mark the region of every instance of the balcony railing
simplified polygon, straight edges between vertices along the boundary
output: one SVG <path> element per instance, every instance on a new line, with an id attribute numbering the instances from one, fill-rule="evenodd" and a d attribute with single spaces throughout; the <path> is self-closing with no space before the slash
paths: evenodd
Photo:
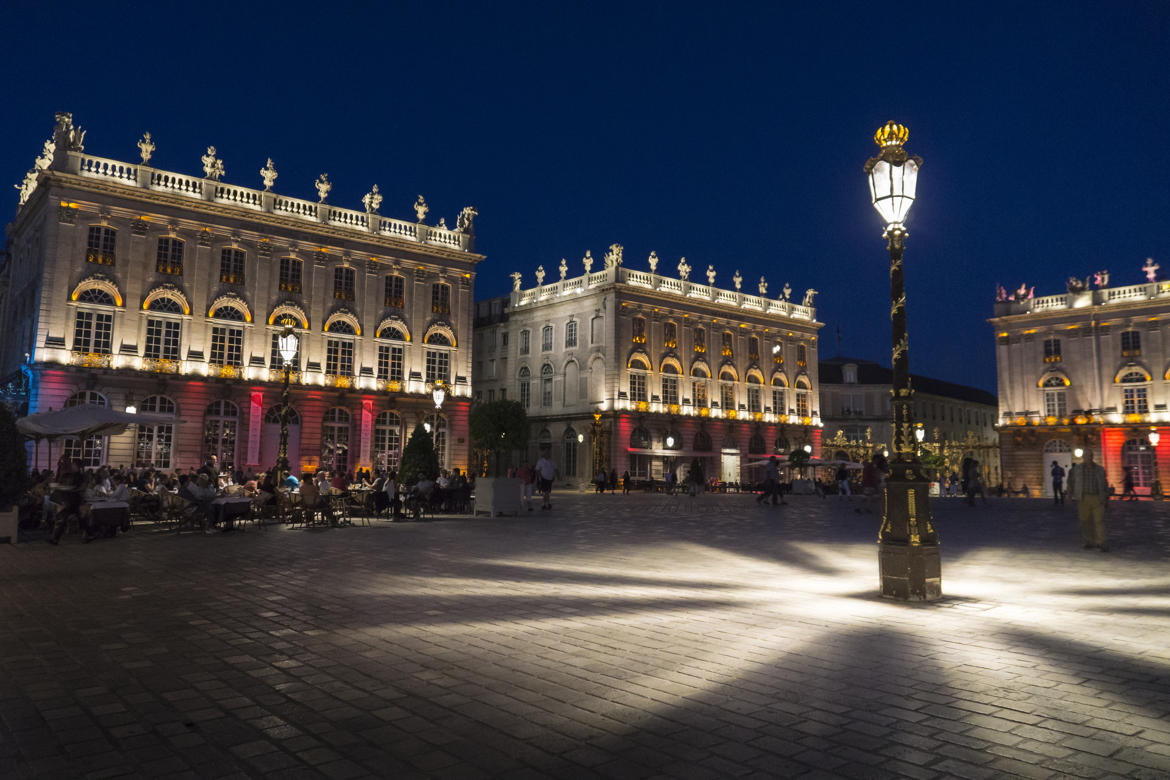
<path id="1" fill-rule="evenodd" d="M 71 365 L 89 368 L 112 368 L 113 355 L 106 353 L 96 353 L 79 351 L 75 351 L 71 353 L 70 361 Z"/>
<path id="2" fill-rule="evenodd" d="M 284 372 L 283 368 L 270 368 L 268 371 L 268 382 L 274 382 L 283 383 L 284 379 Z M 301 372 L 298 370 L 291 370 L 289 373 L 289 380 L 290 384 L 301 384 Z"/>
<path id="3" fill-rule="evenodd" d="M 326 386 L 342 389 L 350 389 L 356 387 L 356 377 L 352 375 L 338 374 L 326 374 L 324 378 Z"/>
<path id="4" fill-rule="evenodd" d="M 238 379 L 244 377 L 244 369 L 241 365 L 209 363 L 208 372 L 208 376 L 229 379 Z"/>
<path id="5" fill-rule="evenodd" d="M 158 358 L 144 358 L 142 362 L 142 371 L 164 374 L 178 374 L 181 370 L 181 363 L 178 359 Z"/>

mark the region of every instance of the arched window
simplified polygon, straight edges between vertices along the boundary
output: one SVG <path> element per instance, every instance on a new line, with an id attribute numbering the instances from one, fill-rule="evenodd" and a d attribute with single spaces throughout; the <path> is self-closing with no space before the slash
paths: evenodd
<path id="1" fill-rule="evenodd" d="M 433 413 L 425 419 L 431 428 L 431 433 L 440 468 L 444 469 L 449 468 L 448 454 L 449 427 L 447 418 L 440 413 Z"/>
<path id="2" fill-rule="evenodd" d="M 99 436 L 93 436 L 83 440 L 73 439 L 66 439 L 64 445 L 64 453 L 67 457 L 81 461 L 82 468 L 95 468 L 102 465 L 105 441 L 105 437 Z M 94 391 L 81 391 L 69 397 L 65 402 L 65 408 L 77 406 L 95 406 L 108 408 L 109 404 L 107 398 L 101 393 Z"/>
<path id="3" fill-rule="evenodd" d="M 756 373 L 751 373 L 746 376 L 747 386 L 747 403 L 748 411 L 752 413 L 758 413 L 762 411 L 762 378 Z"/>
<path id="4" fill-rule="evenodd" d="M 182 320 L 175 316 L 149 316 L 154 314 L 171 315 L 183 315 L 186 311 L 185 305 L 175 298 L 167 295 L 159 295 L 148 302 L 147 310 L 151 314 L 147 316 L 144 351 L 143 356 L 150 359 L 179 360 L 180 353 Z"/>
<path id="5" fill-rule="evenodd" d="M 1136 370 L 1131 370 L 1121 376 L 1119 382 L 1122 386 L 1123 414 L 1148 414 L 1148 389 L 1149 377 L 1144 371 Z"/>
<path id="6" fill-rule="evenodd" d="M 235 463 L 235 448 L 238 436 L 239 412 L 237 405 L 227 400 L 216 400 L 206 407 L 204 418 L 203 459 L 207 459 L 214 455 L 218 458 L 221 468 L 232 470 Z"/>
<path id="7" fill-rule="evenodd" d="M 107 355 L 112 354 L 112 339 L 113 313 L 88 307 L 78 307 L 75 317 L 72 352 Z M 77 301 L 83 304 L 106 307 L 115 305 L 115 301 L 106 291 L 90 287 L 83 290 L 77 295 Z"/>
<path id="8" fill-rule="evenodd" d="M 630 438 L 630 442 L 629 447 L 637 449 L 649 449 L 651 446 L 651 437 L 649 432 L 644 426 L 637 426 L 631 431 Z"/>
<path id="9" fill-rule="evenodd" d="M 680 372 L 676 363 L 664 361 L 661 367 L 661 380 L 662 400 L 664 404 L 675 405 L 679 404 L 679 376 Z"/>
<path id="10" fill-rule="evenodd" d="M 213 325 L 212 330 L 211 348 L 209 354 L 209 362 L 214 365 L 229 366 L 242 366 L 243 332 L 242 328 L 223 325 Z M 210 315 L 213 319 L 224 320 L 230 322 L 248 322 L 248 315 L 238 307 L 224 304 L 212 309 Z"/>
<path id="11" fill-rule="evenodd" d="M 527 367 L 521 367 L 518 373 L 519 393 L 520 404 L 526 409 L 530 408 L 531 404 L 531 383 L 530 385 L 531 373 Z"/>
<path id="12" fill-rule="evenodd" d="M 552 407 L 553 393 L 553 382 L 554 370 L 552 366 L 546 363 L 542 366 L 541 373 L 541 407 Z"/>
<path id="13" fill-rule="evenodd" d="M 299 331 L 303 323 L 289 313 L 281 313 L 270 320 L 271 324 L 277 327 L 270 334 L 270 351 L 269 368 L 283 370 L 284 366 L 284 359 L 280 352 L 280 339 L 284 328 L 289 327 Z M 299 371 L 301 364 L 301 356 L 306 337 L 304 333 L 298 333 L 295 352 L 289 364 L 290 371 Z"/>
<path id="14" fill-rule="evenodd" d="M 1063 417 L 1067 414 L 1066 381 L 1063 377 L 1056 375 L 1048 376 L 1043 382 L 1045 409 L 1046 416 Z"/>
<path id="15" fill-rule="evenodd" d="M 569 478 L 577 476 L 578 464 L 578 443 L 576 431 L 571 427 L 566 429 L 563 438 L 563 452 L 561 472 L 564 477 Z"/>
<path id="16" fill-rule="evenodd" d="M 542 327 L 541 336 L 541 348 L 542 352 L 552 351 L 553 345 L 553 327 L 550 325 L 546 325 Z"/>
<path id="17" fill-rule="evenodd" d="M 111 294 L 104 290 L 92 287 L 87 287 L 78 294 L 77 302 L 91 304 L 109 306 L 116 306 L 115 300 Z"/>
<path id="18" fill-rule="evenodd" d="M 749 440 L 748 449 L 749 454 L 764 454 L 766 450 L 765 440 L 761 431 L 757 428 L 751 436 Z"/>
<path id="19" fill-rule="evenodd" d="M 351 416 L 348 410 L 340 407 L 333 407 L 326 411 L 323 420 L 320 466 L 334 474 L 349 474 L 349 460 L 350 426 Z"/>
<path id="20" fill-rule="evenodd" d="M 244 322 L 247 320 L 246 316 L 239 308 L 229 305 L 222 305 L 211 312 L 211 318 L 236 322 Z"/>
<path id="21" fill-rule="evenodd" d="M 375 467 L 390 470 L 397 470 L 400 463 L 402 444 L 402 421 L 397 413 L 388 410 L 380 413 L 375 420 L 372 458 Z"/>
<path id="22" fill-rule="evenodd" d="M 736 389 L 735 385 L 736 377 L 733 371 L 725 367 L 720 372 L 720 385 L 721 407 L 725 410 L 732 410 L 736 409 Z"/>
<path id="23" fill-rule="evenodd" d="M 803 418 L 809 416 L 811 411 L 810 400 L 810 384 L 806 378 L 801 377 L 796 380 L 796 412 L 797 416 Z"/>
<path id="24" fill-rule="evenodd" d="M 1123 468 L 1132 476 L 1135 487 L 1150 487 L 1153 482 L 1154 451 L 1147 439 L 1141 438 L 1126 440 L 1121 449 L 1122 463 Z"/>
<path id="25" fill-rule="evenodd" d="M 639 403 L 648 401 L 647 384 L 647 373 L 649 369 L 649 365 L 641 355 L 635 355 L 628 361 L 629 373 L 629 397 L 631 402 Z"/>
<path id="26" fill-rule="evenodd" d="M 791 450 L 790 442 L 785 436 L 781 435 L 776 438 L 774 445 L 774 453 L 779 453 L 787 455 Z"/>
<path id="27" fill-rule="evenodd" d="M 281 408 L 280 404 L 269 407 L 265 414 L 264 419 L 265 424 L 281 424 Z M 301 425 L 301 420 L 299 414 L 295 408 L 290 405 L 288 409 L 288 426 Z"/>
<path id="28" fill-rule="evenodd" d="M 701 452 L 708 452 L 712 450 L 712 441 L 710 435 L 705 428 L 701 428 L 695 433 L 693 445 L 693 450 Z"/>
<path id="29" fill-rule="evenodd" d="M 327 327 L 327 331 L 332 334 L 343 335 L 356 335 L 356 331 L 351 323 L 343 319 L 339 319 L 331 322 Z"/>
<path id="30" fill-rule="evenodd" d="M 170 469 L 172 464 L 174 429 L 174 424 L 160 424 L 158 425 L 138 425 L 137 430 L 134 467 L 141 468 Z M 143 400 L 140 406 L 141 413 L 174 416 L 177 412 L 175 402 L 166 396 L 152 395 Z"/>
<path id="31" fill-rule="evenodd" d="M 705 408 L 709 405 L 708 384 L 709 373 L 706 367 L 701 364 L 697 363 L 692 365 L 691 372 L 692 381 L 691 384 L 693 404 L 697 408 Z"/>
<path id="32" fill-rule="evenodd" d="M 147 310 L 151 312 L 181 315 L 185 313 L 185 308 L 181 302 L 174 298 L 166 295 L 161 295 L 152 299 L 148 305 Z"/>
<path id="33" fill-rule="evenodd" d="M 787 398 L 787 380 L 785 376 L 779 372 L 773 375 L 771 382 L 772 408 L 774 414 L 779 415 L 787 414 L 788 407 Z"/>

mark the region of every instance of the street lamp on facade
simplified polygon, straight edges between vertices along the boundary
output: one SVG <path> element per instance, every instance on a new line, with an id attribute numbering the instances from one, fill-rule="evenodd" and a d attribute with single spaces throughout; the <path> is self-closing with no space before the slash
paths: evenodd
<path id="1" fill-rule="evenodd" d="M 289 464 L 287 452 L 290 373 L 293 362 L 296 358 L 298 349 L 298 337 L 291 326 L 286 326 L 278 337 L 278 351 L 281 358 L 283 371 L 280 418 L 280 436 L 275 479 L 275 483 L 279 485 L 285 472 L 289 471 Z"/>
<path id="2" fill-rule="evenodd" d="M 918 457 L 914 440 L 913 399 L 909 369 L 905 290 L 903 276 L 903 255 L 906 237 L 905 220 L 916 196 L 917 175 L 922 162 L 920 158 L 909 156 L 903 146 L 908 137 L 908 128 L 891 121 L 877 131 L 873 138 L 880 148 L 879 155 L 867 161 L 865 167 L 873 205 L 885 224 L 884 236 L 890 256 L 892 347 L 892 442 L 894 453 L 891 470 L 884 487 L 882 524 L 879 533 L 879 559 L 881 594 L 885 597 L 916 601 L 932 601 L 941 598 L 941 570 L 937 537 L 929 504 L 928 485 Z"/>
<path id="3" fill-rule="evenodd" d="M 1153 500 L 1161 500 L 1162 492 L 1160 481 L 1157 454 L 1157 447 L 1160 440 L 1160 434 L 1156 427 L 1151 427 L 1150 431 L 1148 434 L 1148 439 L 1153 450 L 1152 477 L 1151 496 Z"/>

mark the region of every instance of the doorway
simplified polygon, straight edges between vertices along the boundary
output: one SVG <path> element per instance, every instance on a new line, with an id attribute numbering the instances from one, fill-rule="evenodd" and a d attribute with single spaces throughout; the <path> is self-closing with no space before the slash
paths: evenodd
<path id="1" fill-rule="evenodd" d="M 1071 469 L 1073 458 L 1071 447 L 1066 441 L 1053 439 L 1045 444 L 1043 452 L 1043 461 L 1041 465 L 1042 483 L 1042 495 L 1049 498 L 1053 497 L 1053 487 L 1051 473 L 1053 460 L 1065 470 L 1064 486 L 1067 487 L 1068 479 Z"/>

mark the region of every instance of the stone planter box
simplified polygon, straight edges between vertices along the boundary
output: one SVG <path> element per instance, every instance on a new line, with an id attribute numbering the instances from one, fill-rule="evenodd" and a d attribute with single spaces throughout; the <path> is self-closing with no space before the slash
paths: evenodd
<path id="1" fill-rule="evenodd" d="M 474 516 L 485 512 L 491 518 L 501 514 L 519 515 L 521 507 L 522 481 L 515 478 L 481 478 L 476 481 L 475 491 Z"/>

